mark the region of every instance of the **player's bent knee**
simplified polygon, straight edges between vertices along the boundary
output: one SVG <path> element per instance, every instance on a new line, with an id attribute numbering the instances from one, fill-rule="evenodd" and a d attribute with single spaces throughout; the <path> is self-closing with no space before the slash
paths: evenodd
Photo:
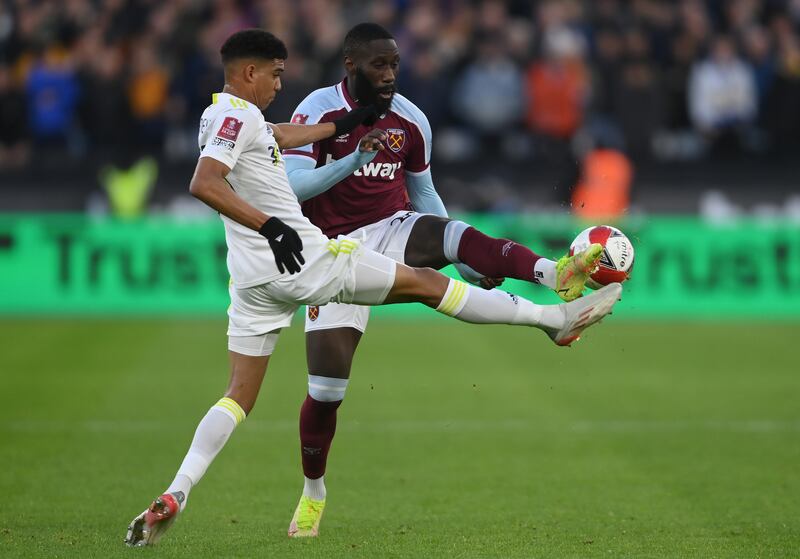
<path id="1" fill-rule="evenodd" d="M 392 302 L 420 302 L 429 306 L 436 307 L 447 289 L 449 279 L 432 268 L 412 268 L 402 265 L 398 265 L 396 282 L 390 294 Z"/>
<path id="2" fill-rule="evenodd" d="M 308 395 L 315 400 L 319 402 L 328 402 L 326 403 L 340 402 L 344 399 L 345 393 L 350 379 L 323 376 L 308 374 Z"/>

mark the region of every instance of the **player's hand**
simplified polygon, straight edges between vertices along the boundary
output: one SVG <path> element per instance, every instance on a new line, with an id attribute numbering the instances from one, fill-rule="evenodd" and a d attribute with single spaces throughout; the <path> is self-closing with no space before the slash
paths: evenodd
<path id="1" fill-rule="evenodd" d="M 383 142 L 385 142 L 387 138 L 386 132 L 380 129 L 373 129 L 364 136 L 363 136 L 359 142 L 359 152 L 371 152 L 384 150 L 385 146 Z"/>
<path id="2" fill-rule="evenodd" d="M 288 270 L 290 275 L 300 271 L 302 265 L 305 261 L 301 253 L 303 249 L 303 243 L 298 233 L 292 228 L 276 217 L 271 217 L 259 228 L 259 233 L 266 238 L 273 252 L 278 269 L 281 274 Z"/>
<path id="3" fill-rule="evenodd" d="M 377 117 L 377 108 L 373 105 L 365 107 L 357 107 L 348 112 L 340 118 L 333 121 L 335 128 L 335 135 L 338 136 L 350 132 L 358 126 L 362 124 L 372 125 L 375 121 Z"/>
<path id="4" fill-rule="evenodd" d="M 464 263 L 455 263 L 454 266 L 464 280 L 471 284 L 480 286 L 484 289 L 490 290 L 501 285 L 504 281 L 504 278 L 491 278 L 483 276 Z"/>
<path id="5" fill-rule="evenodd" d="M 502 285 L 505 278 L 494 278 L 484 277 L 479 281 L 478 285 L 484 289 L 489 290 L 493 289 Z"/>

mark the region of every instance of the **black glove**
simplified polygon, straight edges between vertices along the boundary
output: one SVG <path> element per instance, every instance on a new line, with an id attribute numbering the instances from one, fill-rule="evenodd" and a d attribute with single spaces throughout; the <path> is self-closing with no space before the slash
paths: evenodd
<path id="1" fill-rule="evenodd" d="M 358 126 L 362 124 L 370 125 L 375 122 L 377 115 L 377 108 L 373 105 L 365 107 L 358 107 L 348 112 L 343 116 L 333 122 L 335 126 L 335 135 L 338 136 L 349 132 Z"/>
<path id="2" fill-rule="evenodd" d="M 290 275 L 300 271 L 301 265 L 306 262 L 301 254 L 303 247 L 301 238 L 295 230 L 276 217 L 271 217 L 259 228 L 259 233 L 266 238 L 273 252 L 274 256 L 279 272 L 282 273 L 287 269 Z"/>

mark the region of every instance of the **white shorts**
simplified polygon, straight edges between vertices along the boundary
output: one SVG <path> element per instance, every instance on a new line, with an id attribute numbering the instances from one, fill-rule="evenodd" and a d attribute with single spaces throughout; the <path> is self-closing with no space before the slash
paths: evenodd
<path id="1" fill-rule="evenodd" d="M 357 229 L 346 236 L 361 240 L 365 247 L 369 248 L 397 262 L 404 263 L 405 250 L 412 229 L 416 221 L 425 214 L 409 211 L 400 211 L 384 219 Z M 333 303 L 323 306 L 312 305 L 307 307 L 305 326 L 305 332 L 326 329 L 348 327 L 364 332 L 368 322 L 370 311 L 370 307 L 350 304 L 340 304 Z"/>
<path id="2" fill-rule="evenodd" d="M 229 289 L 231 304 L 228 310 L 229 321 L 228 334 L 231 339 L 228 347 L 241 347 L 234 338 L 258 336 L 289 326 L 298 307 L 303 304 L 317 306 L 333 301 L 366 305 L 383 303 L 393 285 L 396 272 L 396 262 L 367 248 L 359 241 L 341 235 L 314 254 L 304 254 L 306 261 L 299 273 L 292 275 L 286 274 L 278 279 L 253 287 L 241 288 L 231 285 Z"/>

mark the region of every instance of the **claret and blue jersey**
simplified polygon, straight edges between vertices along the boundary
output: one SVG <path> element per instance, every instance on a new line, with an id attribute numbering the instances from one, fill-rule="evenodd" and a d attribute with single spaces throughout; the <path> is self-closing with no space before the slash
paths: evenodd
<path id="1" fill-rule="evenodd" d="M 347 233 L 368 224 L 374 223 L 399 211 L 412 208 L 405 183 L 407 175 L 417 175 L 427 172 L 430 163 L 431 145 L 431 130 L 426 117 L 413 103 L 396 93 L 389 111 L 379 117 L 371 126 L 361 125 L 349 133 L 299 148 L 284 150 L 284 156 L 288 159 L 302 157 L 313 161 L 317 167 L 348 156 L 358 149 L 359 141 L 370 130 L 377 128 L 386 131 L 385 149 L 377 153 L 374 159 L 356 170 L 327 191 L 317 195 L 302 204 L 303 213 L 329 237 Z M 338 84 L 313 91 L 297 108 L 291 121 L 300 124 L 313 124 L 333 121 L 356 106 L 348 92 L 345 79 Z"/>

